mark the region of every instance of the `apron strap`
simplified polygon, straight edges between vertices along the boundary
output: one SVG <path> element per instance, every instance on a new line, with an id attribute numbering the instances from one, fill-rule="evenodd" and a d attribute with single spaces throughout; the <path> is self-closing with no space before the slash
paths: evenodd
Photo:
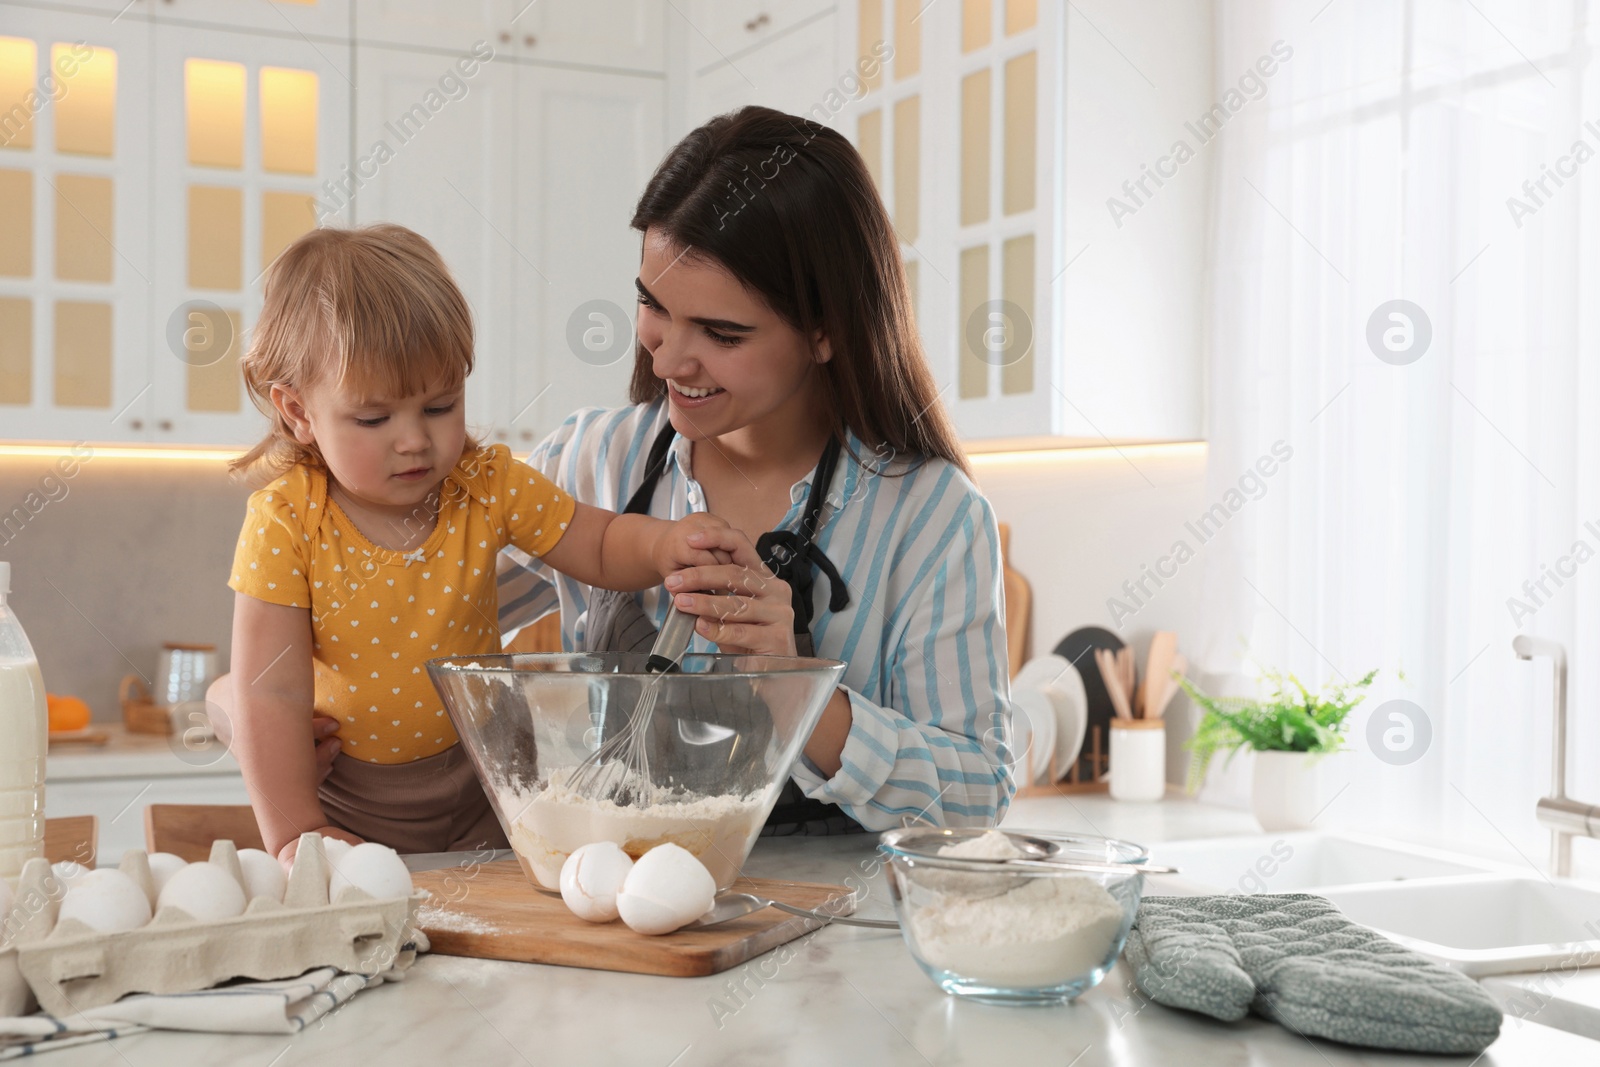
<path id="1" fill-rule="evenodd" d="M 797 652 L 803 656 L 815 655 L 810 629 L 812 613 L 813 566 L 830 580 L 829 610 L 837 612 L 849 604 L 849 592 L 835 565 L 812 541 L 820 529 L 823 504 L 842 451 L 838 440 L 830 439 L 815 470 L 798 531 L 772 531 L 759 537 L 756 551 L 773 572 L 791 585 Z M 791 779 L 785 781 L 762 835 L 861 833 L 863 828 L 833 804 L 806 797 Z M 633 650 L 647 650 L 654 641 L 656 628 L 646 619 L 633 596 L 598 590 L 590 611 L 615 610 L 603 627 L 614 643 Z M 652 444 L 641 484 L 628 500 L 624 513 L 647 514 L 676 433 L 670 422 L 661 429 Z"/>
<path id="2" fill-rule="evenodd" d="M 830 438 L 815 470 L 798 531 L 776 530 L 761 535 L 755 547 L 759 556 L 774 573 L 791 586 L 795 634 L 809 636 L 813 613 L 814 568 L 829 580 L 828 610 L 837 614 L 850 604 L 849 590 L 835 564 L 813 541 L 819 529 L 827 492 L 841 455 L 841 447 L 837 438 Z M 628 500 L 624 513 L 647 514 L 659 479 L 664 472 L 667 457 L 677 434 L 669 421 L 658 433 L 652 444 L 641 483 Z"/>
<path id="3" fill-rule="evenodd" d="M 667 456 L 677 433 L 669 422 L 660 431 L 651 446 L 642 482 L 629 499 L 624 509 L 626 514 L 648 514 L 649 506 L 659 479 L 664 470 Z"/>
<path id="4" fill-rule="evenodd" d="M 795 634 L 809 636 L 813 613 L 814 568 L 828 578 L 829 585 L 828 610 L 837 614 L 850 604 L 848 587 L 832 561 L 812 540 L 821 526 L 821 515 L 828 488 L 841 453 L 838 439 L 830 438 L 813 475 L 799 531 L 775 530 L 761 535 L 756 544 L 757 552 L 772 571 L 791 586 Z"/>

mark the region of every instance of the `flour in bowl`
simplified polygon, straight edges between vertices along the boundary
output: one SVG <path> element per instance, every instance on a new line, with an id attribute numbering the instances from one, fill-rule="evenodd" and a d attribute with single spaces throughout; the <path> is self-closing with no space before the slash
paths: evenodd
<path id="1" fill-rule="evenodd" d="M 715 796 L 656 788 L 657 802 L 645 807 L 617 805 L 613 800 L 595 800 L 581 795 L 568 782 L 572 767 L 555 772 L 544 789 L 532 791 L 501 790 L 498 800 L 510 826 L 510 844 L 543 886 L 558 889 L 560 870 L 568 855 L 582 845 L 597 841 L 613 841 L 635 859 L 659 844 L 674 842 L 694 854 L 708 868 L 720 890 L 730 885 L 765 819 L 762 791 Z"/>
<path id="2" fill-rule="evenodd" d="M 1077 875 L 1046 875 L 1024 879 L 1015 875 L 959 875 L 954 872 L 929 870 L 912 876 L 928 890 L 928 900 L 911 910 L 910 924 L 920 955 L 929 966 L 1001 988 L 1028 988 L 1060 985 L 1108 963 L 1125 919 L 1123 906 L 1092 877 Z M 1019 859 L 1026 854 L 998 830 L 939 849 L 939 855 L 971 859 Z M 996 886 L 1012 884 L 1016 887 L 996 893 Z"/>

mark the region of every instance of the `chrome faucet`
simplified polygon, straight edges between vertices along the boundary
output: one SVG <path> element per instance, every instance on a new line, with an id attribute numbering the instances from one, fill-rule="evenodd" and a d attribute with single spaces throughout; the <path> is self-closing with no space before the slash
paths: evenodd
<path id="1" fill-rule="evenodd" d="M 1555 876 L 1566 877 L 1571 875 L 1572 841 L 1575 836 L 1600 837 L 1600 807 L 1580 802 L 1569 797 L 1566 791 L 1567 737 L 1566 681 L 1567 667 L 1564 647 L 1556 641 L 1522 635 L 1513 638 L 1513 650 L 1519 659 L 1530 660 L 1537 656 L 1550 657 L 1553 667 L 1553 753 L 1551 794 L 1537 801 L 1536 816 L 1539 822 L 1552 829 L 1551 867 Z"/>

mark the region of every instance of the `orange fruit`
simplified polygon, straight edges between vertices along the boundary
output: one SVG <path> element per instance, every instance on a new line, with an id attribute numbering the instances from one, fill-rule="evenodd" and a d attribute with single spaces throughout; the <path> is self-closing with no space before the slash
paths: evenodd
<path id="1" fill-rule="evenodd" d="M 90 709 L 84 701 L 76 697 L 47 694 L 48 729 L 52 732 L 62 732 L 80 730 L 88 727 L 91 717 Z"/>

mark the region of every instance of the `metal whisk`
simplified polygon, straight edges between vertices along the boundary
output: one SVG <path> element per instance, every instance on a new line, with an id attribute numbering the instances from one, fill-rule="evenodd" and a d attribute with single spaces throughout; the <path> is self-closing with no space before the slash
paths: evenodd
<path id="1" fill-rule="evenodd" d="M 575 768 L 568 781 L 574 791 L 585 798 L 599 800 L 609 797 L 619 805 L 647 806 L 653 784 L 650 777 L 647 737 L 663 675 L 676 670 L 693 634 L 696 617 L 673 608 L 660 632 L 645 666 L 653 676 L 645 685 L 626 726 L 604 742 Z"/>

